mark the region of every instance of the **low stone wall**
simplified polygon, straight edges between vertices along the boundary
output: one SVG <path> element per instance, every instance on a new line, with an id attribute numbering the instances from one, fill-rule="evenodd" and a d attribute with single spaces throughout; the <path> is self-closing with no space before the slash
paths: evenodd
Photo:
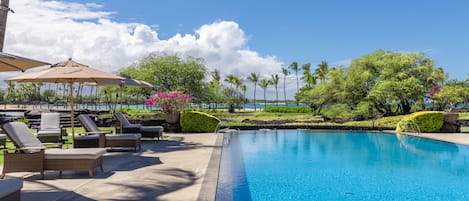
<path id="1" fill-rule="evenodd" d="M 457 123 L 462 126 L 465 127 L 469 127 L 469 120 L 457 120 Z"/>
<path id="2" fill-rule="evenodd" d="M 271 125 L 273 124 L 269 125 L 264 125 L 242 126 L 232 126 L 228 127 L 231 129 L 248 130 L 269 129 L 323 129 L 344 130 L 395 130 L 395 128 L 393 127 L 369 127 L 347 126 L 342 126 L 334 125 L 336 126 L 324 125 Z"/>

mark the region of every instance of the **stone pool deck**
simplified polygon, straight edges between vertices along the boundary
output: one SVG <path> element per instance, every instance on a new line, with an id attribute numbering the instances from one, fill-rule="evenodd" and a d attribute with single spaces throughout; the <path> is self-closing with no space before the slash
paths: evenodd
<path id="1" fill-rule="evenodd" d="M 469 145 L 469 133 L 418 133 L 404 133 L 402 134 L 413 136 L 431 139 L 441 141 L 459 144 Z M 396 133 L 395 131 L 394 131 L 389 131 L 387 132 Z"/>
<path id="2" fill-rule="evenodd" d="M 102 173 L 96 168 L 95 177 L 89 178 L 87 172 L 64 171 L 61 177 L 56 171 L 47 171 L 45 179 L 41 179 L 38 173 L 11 173 L 6 176 L 24 177 L 24 186 L 21 192 L 23 201 L 35 201 L 46 200 L 50 201 L 63 200 L 83 201 L 88 200 L 171 200 L 180 201 L 201 200 L 199 196 L 206 173 L 213 150 L 220 148 L 216 144 L 217 135 L 212 133 L 204 134 L 164 134 L 170 137 L 160 141 L 142 141 L 142 152 L 108 152 L 104 159 L 104 172 Z"/>

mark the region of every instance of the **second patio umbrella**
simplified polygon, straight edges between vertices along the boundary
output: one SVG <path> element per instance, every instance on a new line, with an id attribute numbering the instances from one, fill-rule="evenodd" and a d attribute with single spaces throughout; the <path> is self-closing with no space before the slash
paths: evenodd
<path id="1" fill-rule="evenodd" d="M 74 61 L 70 58 L 69 60 L 52 65 L 51 67 L 43 70 L 22 75 L 8 79 L 9 81 L 24 82 L 40 82 L 63 83 L 69 83 L 70 100 L 71 112 L 71 120 L 72 134 L 74 137 L 74 116 L 73 83 L 78 82 L 94 82 L 116 80 L 125 80 L 122 77 L 95 69 L 83 64 Z"/>
<path id="2" fill-rule="evenodd" d="M 109 81 L 101 81 L 94 83 L 90 83 L 87 85 L 95 85 L 100 86 L 111 85 L 119 86 L 120 88 L 120 96 L 119 94 L 120 102 L 120 108 L 122 112 L 123 96 L 124 86 L 142 87 L 153 88 L 154 86 L 149 83 L 145 81 L 139 80 L 134 79 L 127 75 L 121 74 L 119 74 L 119 76 L 125 78 L 125 79 L 121 81 L 117 80 Z M 121 121 L 120 130 L 122 133 L 122 123 Z"/>
<path id="3" fill-rule="evenodd" d="M 0 52 L 0 72 L 13 71 L 24 71 L 28 69 L 40 66 L 51 65 L 48 63 L 31 59 L 15 55 L 2 52 Z"/>

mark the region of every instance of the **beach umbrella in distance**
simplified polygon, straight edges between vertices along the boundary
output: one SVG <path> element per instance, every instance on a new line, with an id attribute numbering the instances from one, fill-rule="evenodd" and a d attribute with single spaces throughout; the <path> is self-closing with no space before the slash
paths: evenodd
<path id="1" fill-rule="evenodd" d="M 103 81 L 99 81 L 95 83 L 90 83 L 87 85 L 107 86 L 119 86 L 120 88 L 120 94 L 119 96 L 120 108 L 122 112 L 123 96 L 124 86 L 143 87 L 151 88 L 155 87 L 151 84 L 145 81 L 134 79 L 127 75 L 121 74 L 119 74 L 119 76 L 125 78 L 124 80 L 115 80 Z M 121 121 L 120 130 L 122 133 L 122 123 Z"/>
<path id="2" fill-rule="evenodd" d="M 70 104 L 71 110 L 71 120 L 72 134 L 74 137 L 74 110 L 73 87 L 73 83 L 90 82 L 94 82 L 114 80 L 124 80 L 124 78 L 110 73 L 104 72 L 80 63 L 74 61 L 70 58 L 69 60 L 51 65 L 50 68 L 45 69 L 35 72 L 24 74 L 12 78 L 6 79 L 10 81 L 21 82 L 39 82 L 62 83 L 69 83 Z"/>
<path id="3" fill-rule="evenodd" d="M 49 63 L 44 62 L 27 58 L 7 53 L 3 52 L 0 52 L 0 72 L 17 71 L 21 71 L 23 72 L 28 69 L 41 66 L 50 65 Z"/>

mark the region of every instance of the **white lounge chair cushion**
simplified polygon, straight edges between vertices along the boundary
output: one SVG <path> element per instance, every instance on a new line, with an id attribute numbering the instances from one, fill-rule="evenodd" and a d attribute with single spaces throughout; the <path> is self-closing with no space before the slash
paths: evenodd
<path id="1" fill-rule="evenodd" d="M 42 129 L 37 132 L 38 135 L 51 134 L 58 135 L 62 134 L 60 128 L 50 128 L 48 129 L 42 130 L 44 129 Z"/>
<path id="2" fill-rule="evenodd" d="M 141 134 L 137 133 L 127 133 L 125 134 L 106 134 L 106 140 L 139 140 L 141 138 Z"/>
<path id="3" fill-rule="evenodd" d="M 106 149 L 102 148 L 84 148 L 66 149 L 52 148 L 50 149 L 46 149 L 45 152 L 45 159 L 96 159 L 100 157 L 106 153 Z"/>
<path id="4" fill-rule="evenodd" d="M 41 116 L 41 124 L 40 126 L 41 130 L 58 129 L 60 129 L 60 114 L 55 112 L 51 113 L 42 113 Z"/>
<path id="5" fill-rule="evenodd" d="M 19 190 L 23 187 L 23 180 L 15 178 L 8 178 L 6 179 L 1 179 L 0 182 L 0 198 L 3 198 Z"/>
<path id="6" fill-rule="evenodd" d="M 61 130 L 59 129 L 49 129 L 47 130 L 39 130 L 37 133 L 37 135 L 44 136 L 60 136 L 61 134 Z"/>

